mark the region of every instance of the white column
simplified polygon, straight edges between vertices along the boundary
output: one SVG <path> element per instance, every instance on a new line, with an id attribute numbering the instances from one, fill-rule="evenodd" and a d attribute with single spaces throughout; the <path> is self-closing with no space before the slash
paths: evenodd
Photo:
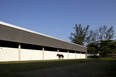
<path id="1" fill-rule="evenodd" d="M 18 47 L 18 53 L 19 51 L 18 55 L 18 59 L 20 62 L 21 58 L 21 44 L 19 44 Z"/>
<path id="2" fill-rule="evenodd" d="M 0 47 L 1 52 L 2 51 L 2 47 Z"/>
<path id="3" fill-rule="evenodd" d="M 75 52 L 75 60 L 76 58 L 76 50 Z"/>
<path id="4" fill-rule="evenodd" d="M 82 58 L 81 51 L 80 53 L 80 58 Z"/>
<path id="5" fill-rule="evenodd" d="M 87 52 L 85 54 L 87 59 Z"/>
<path id="6" fill-rule="evenodd" d="M 69 49 L 68 51 L 68 60 L 69 58 Z"/>
<path id="7" fill-rule="evenodd" d="M 42 49 L 42 57 L 44 61 L 44 46 Z"/>
<path id="8" fill-rule="evenodd" d="M 57 49 L 57 54 L 59 54 L 59 49 Z"/>

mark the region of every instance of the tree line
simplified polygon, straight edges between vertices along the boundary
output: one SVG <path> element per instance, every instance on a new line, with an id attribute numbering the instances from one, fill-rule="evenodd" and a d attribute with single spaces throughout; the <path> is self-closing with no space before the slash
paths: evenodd
<path id="1" fill-rule="evenodd" d="M 97 29 L 93 30 L 89 30 L 89 27 L 91 26 L 87 25 L 86 27 L 81 26 L 81 24 L 77 25 L 76 23 L 74 28 L 75 32 L 70 34 L 69 40 L 70 38 L 71 42 L 82 45 L 85 45 L 87 48 L 88 53 L 91 54 L 95 54 L 99 53 L 101 57 L 105 57 L 109 54 L 111 54 L 115 52 L 116 50 L 116 44 L 115 40 L 111 40 L 115 38 L 114 35 L 115 31 L 114 33 L 114 29 L 113 26 L 110 26 L 109 28 L 105 25 L 100 27 Z"/>

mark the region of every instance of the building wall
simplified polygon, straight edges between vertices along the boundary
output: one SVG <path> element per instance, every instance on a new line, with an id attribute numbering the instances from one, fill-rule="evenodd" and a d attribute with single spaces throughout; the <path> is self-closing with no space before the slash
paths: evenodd
<path id="1" fill-rule="evenodd" d="M 45 50 L 44 53 L 44 58 L 43 55 L 43 51 L 41 50 L 25 49 L 21 49 L 20 53 L 19 54 L 19 49 L 17 48 L 1 47 L 0 48 L 0 61 L 17 61 L 21 60 L 19 61 L 33 60 L 47 60 L 56 59 L 60 59 L 56 56 L 58 52 L 56 51 L 49 51 Z M 75 53 L 61 52 L 59 52 L 59 54 L 63 54 L 64 55 L 64 59 L 82 59 L 86 58 L 86 55 L 85 54 Z"/>
<path id="2" fill-rule="evenodd" d="M 86 58 L 86 54 L 81 54 L 81 59 L 82 59 Z"/>
<path id="3" fill-rule="evenodd" d="M 20 52 L 21 55 L 20 60 L 42 60 L 42 51 L 40 50 L 35 50 L 25 49 L 21 49 L 21 54 Z"/>
<path id="4" fill-rule="evenodd" d="M 68 54 L 68 52 L 59 52 L 59 54 L 63 54 L 64 55 L 64 59 L 69 59 Z"/>
<path id="5" fill-rule="evenodd" d="M 44 51 L 44 60 L 57 59 L 59 58 L 57 56 L 56 57 L 57 53 L 56 51 Z"/>
<path id="6" fill-rule="evenodd" d="M 18 49 L 16 48 L 12 48 L 4 47 L 0 47 L 0 61 L 18 61 Z"/>
<path id="7" fill-rule="evenodd" d="M 76 53 L 76 59 L 81 59 L 81 54 L 80 53 Z"/>
<path id="8" fill-rule="evenodd" d="M 76 59 L 75 54 L 76 53 L 69 53 L 69 59 Z"/>

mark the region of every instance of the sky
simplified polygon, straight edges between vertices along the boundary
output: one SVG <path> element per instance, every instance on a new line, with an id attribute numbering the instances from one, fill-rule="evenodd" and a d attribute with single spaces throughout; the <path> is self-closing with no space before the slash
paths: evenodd
<path id="1" fill-rule="evenodd" d="M 70 41 L 69 37 L 71 32 L 72 33 L 73 33 L 75 24 L 80 24 L 84 27 L 86 27 L 88 25 L 90 25 L 90 30 L 94 30 L 100 27 L 101 26 L 105 25 L 109 27 L 112 26 L 114 26 L 115 34 L 116 32 L 116 0 L 0 0 L 0 21 L 2 21 L 11 24 L 21 27 L 31 30 L 41 33 L 57 38 L 67 41 Z"/>

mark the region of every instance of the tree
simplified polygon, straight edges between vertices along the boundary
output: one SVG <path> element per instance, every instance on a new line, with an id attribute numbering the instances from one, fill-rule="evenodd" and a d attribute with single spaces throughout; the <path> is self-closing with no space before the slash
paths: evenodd
<path id="1" fill-rule="evenodd" d="M 114 54 L 115 52 L 116 54 L 116 41 L 111 41 L 112 44 L 110 46 Z"/>
<path id="2" fill-rule="evenodd" d="M 82 27 L 80 23 L 78 27 L 76 23 L 74 29 L 75 29 L 75 33 L 71 33 L 71 34 L 69 38 L 72 42 L 77 44 L 84 45 L 86 41 L 86 37 L 89 27 L 89 25 L 86 26 L 88 27 Z"/>
<path id="3" fill-rule="evenodd" d="M 88 31 L 89 27 L 89 25 L 86 26 L 88 27 L 82 27 L 80 23 L 78 27 L 77 24 L 76 24 L 74 28 L 75 29 L 75 33 L 71 33 L 71 36 L 69 37 L 73 43 L 80 44 L 80 45 L 84 45 L 86 44 L 88 49 L 87 49 L 89 53 L 97 54 L 98 53 L 103 57 L 108 55 L 109 54 L 114 52 L 115 50 L 116 52 L 116 43 L 112 43 L 111 41 L 114 37 L 114 30 L 113 26 L 109 27 L 109 28 L 106 26 L 101 27 L 97 29 L 94 31 L 92 30 Z"/>
<path id="4" fill-rule="evenodd" d="M 115 52 L 116 48 L 116 43 L 112 42 L 112 40 L 104 40 L 106 41 L 101 41 L 100 46 L 99 50 L 100 48 L 100 54 L 102 57 L 106 57 L 108 54 L 111 54 Z"/>
<path id="5" fill-rule="evenodd" d="M 100 41 L 106 40 L 110 40 L 114 38 L 114 29 L 112 25 L 109 29 L 107 26 L 102 26 L 104 27 L 101 27 L 97 29 L 94 31 L 93 30 L 89 31 L 87 39 L 87 43 L 90 44 L 88 43 L 96 42 L 100 43 Z"/>
<path id="6" fill-rule="evenodd" d="M 98 48 L 96 44 L 94 43 L 90 43 L 92 44 L 88 44 L 87 47 L 88 54 L 94 54 L 94 55 L 98 53 L 97 50 L 98 52 Z"/>
<path id="7" fill-rule="evenodd" d="M 104 57 L 105 56 L 106 56 L 111 53 L 114 52 L 115 48 L 114 50 L 115 46 L 116 48 L 115 44 L 112 43 L 111 40 L 112 39 L 114 38 L 114 30 L 112 25 L 109 29 L 107 26 L 102 26 L 104 27 L 101 27 L 97 29 L 94 31 L 93 30 L 89 31 L 87 39 L 88 39 L 87 44 L 88 42 L 88 45 L 92 43 L 94 43 L 98 46 L 95 46 L 99 48 L 96 48 L 98 53 L 100 53 L 100 56 Z M 92 48 L 88 47 L 88 51 L 89 50 Z M 90 46 L 92 47 L 95 45 L 91 46 L 93 45 Z"/>
<path id="8" fill-rule="evenodd" d="M 102 41 L 99 43 L 91 43 L 87 45 L 87 50 L 89 54 L 95 54 L 99 53 L 101 57 L 107 57 L 108 54 L 112 54 L 112 53 L 116 52 L 116 42 L 112 42 L 112 40 L 104 40 L 106 41 Z"/>

